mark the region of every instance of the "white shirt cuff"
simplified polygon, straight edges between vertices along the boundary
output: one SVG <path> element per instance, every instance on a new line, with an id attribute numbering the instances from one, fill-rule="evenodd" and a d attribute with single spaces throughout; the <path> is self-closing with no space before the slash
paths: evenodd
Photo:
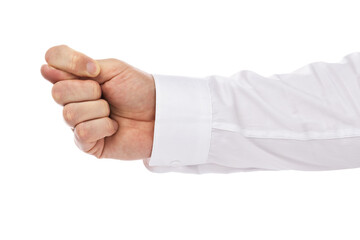
<path id="1" fill-rule="evenodd" d="M 212 121 L 212 110 L 209 83 L 207 78 L 198 78 L 177 76 L 153 74 L 156 90 L 156 107 L 155 122 L 152 154 L 150 158 L 143 159 L 144 164 L 150 171 L 157 172 L 166 172 L 188 166 L 203 164 L 207 162 L 210 145 Z"/>

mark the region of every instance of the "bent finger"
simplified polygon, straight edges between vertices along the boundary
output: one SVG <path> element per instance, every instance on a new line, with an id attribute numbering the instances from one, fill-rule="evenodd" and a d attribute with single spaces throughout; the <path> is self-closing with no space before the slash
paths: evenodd
<path id="1" fill-rule="evenodd" d="M 54 84 L 59 81 L 64 80 L 76 79 L 80 77 L 78 77 L 74 75 L 58 69 L 52 67 L 46 64 L 45 64 L 41 66 L 41 73 L 43 77 L 49 81 Z"/>
<path id="2" fill-rule="evenodd" d="M 109 105 L 107 101 L 103 99 L 99 99 L 99 100 L 74 103 L 70 103 L 65 105 L 63 109 L 63 116 L 65 121 L 70 127 L 74 127 L 80 123 L 82 122 L 100 118 L 106 117 L 110 115 L 110 109 Z"/>
<path id="3" fill-rule="evenodd" d="M 105 118 L 101 118 L 80 123 L 76 126 L 74 130 L 75 140 L 79 148 L 85 151 L 89 151 L 89 147 L 93 146 L 97 141 L 106 137 L 111 136 L 117 132 L 118 128 L 118 123 L 114 120 L 108 117 L 103 117 Z"/>
<path id="4" fill-rule="evenodd" d="M 52 90 L 52 94 L 53 98 L 57 103 L 61 105 L 65 105 L 72 102 L 78 102 L 96 100 L 101 98 L 102 92 L 100 85 L 96 81 L 90 80 L 65 80 L 57 82 L 53 85 Z"/>

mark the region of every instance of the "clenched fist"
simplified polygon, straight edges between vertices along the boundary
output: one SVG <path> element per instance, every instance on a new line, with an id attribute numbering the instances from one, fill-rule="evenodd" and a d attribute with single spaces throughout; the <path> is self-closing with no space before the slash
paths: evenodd
<path id="1" fill-rule="evenodd" d="M 55 101 L 63 106 L 63 114 L 65 121 L 73 128 L 75 144 L 82 150 L 99 158 L 110 158 L 128 160 L 147 158 L 151 156 L 154 129 L 155 113 L 155 85 L 153 76 L 117 59 L 109 59 L 95 60 L 64 45 L 51 47 L 45 54 L 46 64 L 41 67 L 43 77 L 53 83 L 52 94 Z"/>

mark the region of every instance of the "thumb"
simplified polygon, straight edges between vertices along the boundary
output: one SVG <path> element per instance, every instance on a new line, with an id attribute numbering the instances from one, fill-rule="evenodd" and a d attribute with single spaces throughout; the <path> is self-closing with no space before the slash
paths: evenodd
<path id="1" fill-rule="evenodd" d="M 51 48 L 46 52 L 45 57 L 46 62 L 51 66 L 55 68 L 75 75 L 81 77 L 95 77 L 99 75 L 100 71 L 100 66 L 96 61 L 82 53 L 78 52 L 71 48 L 65 45 L 60 45 Z"/>
<path id="2" fill-rule="evenodd" d="M 91 77 L 90 79 L 97 81 L 100 85 L 107 81 L 120 74 L 124 77 L 126 73 L 129 73 L 129 70 L 133 70 L 142 71 L 137 69 L 130 65 L 120 60 L 114 59 L 103 59 L 95 61 L 100 66 L 101 72 L 95 77 Z M 41 66 L 41 73 L 43 77 L 53 83 L 53 84 L 57 82 L 62 80 L 77 79 L 83 79 L 83 78 L 67 72 L 66 71 L 57 69 L 46 64 Z M 85 78 L 88 79 L 90 78 Z"/>

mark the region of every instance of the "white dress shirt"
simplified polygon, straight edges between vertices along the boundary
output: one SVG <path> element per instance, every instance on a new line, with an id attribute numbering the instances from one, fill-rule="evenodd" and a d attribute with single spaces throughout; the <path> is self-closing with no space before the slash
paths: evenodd
<path id="1" fill-rule="evenodd" d="M 214 75 L 202 78 L 154 74 L 156 90 L 156 109 L 154 138 L 151 158 L 142 159 L 146 167 L 152 172 L 220 173 L 261 170 L 330 170 L 360 167 L 360 51 L 346 55 L 339 63 L 314 62 L 288 74 L 276 74 L 265 77 L 251 71 L 243 70 L 229 77 Z"/>

